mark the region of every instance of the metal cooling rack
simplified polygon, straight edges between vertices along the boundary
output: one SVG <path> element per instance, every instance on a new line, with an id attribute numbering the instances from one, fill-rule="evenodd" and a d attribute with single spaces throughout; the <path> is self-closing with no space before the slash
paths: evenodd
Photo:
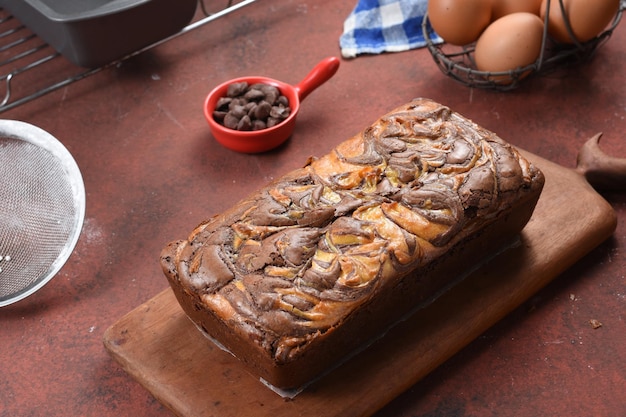
<path id="1" fill-rule="evenodd" d="M 202 26 L 252 3 L 257 0 L 228 0 L 226 5 L 218 11 L 212 11 L 205 4 L 205 0 L 198 0 L 199 13 L 197 18 L 179 32 L 173 35 L 134 52 L 120 59 L 99 67 L 91 69 L 87 69 L 75 66 L 42 40 L 28 28 L 22 24 L 7 11 L 0 7 L 0 113 L 7 111 L 111 67 L 121 64 L 121 62 Z M 34 83 L 20 84 L 21 74 L 36 71 L 42 74 L 41 80 Z"/>

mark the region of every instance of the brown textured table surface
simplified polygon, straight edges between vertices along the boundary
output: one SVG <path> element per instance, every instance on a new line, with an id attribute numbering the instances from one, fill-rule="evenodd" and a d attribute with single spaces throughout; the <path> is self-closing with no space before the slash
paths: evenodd
<path id="1" fill-rule="evenodd" d="M 158 265 L 158 253 L 168 241 L 182 237 L 202 219 L 222 210 L 271 179 L 301 165 L 309 155 L 322 155 L 391 109 L 420 95 L 446 104 L 518 146 L 570 169 L 575 166 L 577 151 L 590 136 L 603 131 L 602 148 L 611 155 L 626 157 L 623 133 L 626 127 L 626 29 L 621 26 L 588 64 L 532 80 L 516 91 L 505 93 L 470 89 L 442 76 L 425 49 L 345 60 L 334 77 L 302 103 L 296 130 L 285 146 L 266 154 L 246 155 L 228 151 L 212 140 L 202 114 L 202 99 L 215 84 L 242 75 L 263 75 L 295 84 L 321 59 L 339 53 L 338 40 L 344 20 L 354 5 L 352 1 L 283 0 L 274 2 L 261 1 L 186 34 L 133 59 L 4 113 L 0 117 L 27 121 L 52 133 L 70 150 L 82 170 L 87 194 L 86 221 L 75 251 L 57 276 L 34 296 L 0 310 L 0 416 L 168 416 L 172 414 L 112 360 L 102 346 L 102 334 L 113 322 L 168 287 Z M 532 416 L 543 415 L 622 416 L 626 414 L 626 228 L 626 196 L 616 192 L 604 194 L 616 211 L 619 221 L 615 235 L 443 365 L 378 412 L 375 416 Z M 603 326 L 593 329 L 589 320 L 598 320 Z"/>

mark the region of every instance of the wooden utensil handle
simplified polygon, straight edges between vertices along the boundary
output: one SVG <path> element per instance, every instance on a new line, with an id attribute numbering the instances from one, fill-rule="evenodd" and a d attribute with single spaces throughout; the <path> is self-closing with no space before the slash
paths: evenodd
<path id="1" fill-rule="evenodd" d="M 599 147 L 599 143 L 602 133 L 598 133 L 584 144 L 578 154 L 576 171 L 583 175 L 589 184 L 593 186 L 596 190 L 626 190 L 626 158 L 621 158 L 610 156 L 603 152 Z"/>

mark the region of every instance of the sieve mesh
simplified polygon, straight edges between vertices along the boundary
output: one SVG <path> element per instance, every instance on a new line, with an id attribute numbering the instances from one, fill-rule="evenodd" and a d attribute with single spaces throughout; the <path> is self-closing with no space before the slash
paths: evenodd
<path id="1" fill-rule="evenodd" d="M 60 268 L 73 248 L 77 231 L 82 225 L 83 208 L 77 198 L 74 175 L 67 167 L 67 158 L 60 158 L 58 152 L 52 151 L 39 144 L 0 134 L 0 306 L 4 305 L 22 298 L 44 285 Z"/>

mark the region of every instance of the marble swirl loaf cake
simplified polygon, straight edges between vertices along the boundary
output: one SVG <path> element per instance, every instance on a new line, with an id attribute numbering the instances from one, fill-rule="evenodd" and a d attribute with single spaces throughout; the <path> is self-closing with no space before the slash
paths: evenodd
<path id="1" fill-rule="evenodd" d="M 541 172 L 501 138 L 440 104 L 426 99 L 417 99 L 386 114 L 361 133 L 335 147 L 330 153 L 276 180 L 224 212 L 202 223 L 186 239 L 170 243 L 161 254 L 161 265 L 182 308 L 197 325 L 250 367 L 253 373 L 279 388 L 290 389 L 304 384 L 364 344 L 491 255 L 512 244 L 530 218 L 545 181 Z"/>

